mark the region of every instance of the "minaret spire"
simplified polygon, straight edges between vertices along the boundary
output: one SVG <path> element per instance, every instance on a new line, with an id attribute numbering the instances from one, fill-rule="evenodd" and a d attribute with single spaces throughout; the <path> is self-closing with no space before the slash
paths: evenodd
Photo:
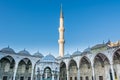
<path id="1" fill-rule="evenodd" d="M 61 2 L 60 11 L 60 18 L 63 18 L 63 13 L 62 8 L 62 4 Z"/>
<path id="2" fill-rule="evenodd" d="M 59 41 L 58 39 L 59 47 L 59 56 L 62 57 L 64 56 L 64 42 L 65 44 L 64 37 L 64 20 L 62 8 L 62 4 L 61 3 L 60 16 L 60 20 L 59 33 Z"/>

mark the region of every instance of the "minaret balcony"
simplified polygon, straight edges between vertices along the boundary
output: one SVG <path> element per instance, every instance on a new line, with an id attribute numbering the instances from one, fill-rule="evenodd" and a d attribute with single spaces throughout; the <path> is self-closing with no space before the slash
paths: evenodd
<path id="1" fill-rule="evenodd" d="M 64 31 L 65 30 L 64 27 L 60 27 L 59 30 L 60 31 Z"/>
<path id="2" fill-rule="evenodd" d="M 58 39 L 58 43 L 64 43 L 65 42 L 64 39 L 60 39 L 59 41 Z"/>

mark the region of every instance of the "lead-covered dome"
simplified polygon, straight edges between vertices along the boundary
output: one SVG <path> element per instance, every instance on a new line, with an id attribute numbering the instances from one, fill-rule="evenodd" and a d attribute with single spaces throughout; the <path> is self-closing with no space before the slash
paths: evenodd
<path id="1" fill-rule="evenodd" d="M 42 58 L 42 62 L 55 62 L 56 60 L 56 59 L 53 55 L 49 54 L 50 55 L 46 55 L 46 56 Z"/>
<path id="2" fill-rule="evenodd" d="M 9 54 L 15 54 L 15 51 L 11 48 L 8 46 L 8 47 L 1 49 L 0 52 L 1 52 Z"/>
<path id="3" fill-rule="evenodd" d="M 41 58 L 45 57 L 38 51 L 39 52 L 36 52 L 33 56 Z"/>
<path id="4" fill-rule="evenodd" d="M 23 55 L 28 55 L 29 57 L 30 53 L 26 50 L 25 49 L 19 52 L 18 53 L 18 54 Z"/>
<path id="5" fill-rule="evenodd" d="M 71 55 L 73 56 L 77 56 L 81 54 L 81 52 L 77 50 L 78 51 L 76 51 Z"/>
<path id="6" fill-rule="evenodd" d="M 91 50 L 91 48 L 89 47 L 87 48 L 82 52 L 90 52 Z"/>
<path id="7" fill-rule="evenodd" d="M 64 58 L 70 58 L 71 56 L 68 52 L 65 56 L 64 54 Z"/>

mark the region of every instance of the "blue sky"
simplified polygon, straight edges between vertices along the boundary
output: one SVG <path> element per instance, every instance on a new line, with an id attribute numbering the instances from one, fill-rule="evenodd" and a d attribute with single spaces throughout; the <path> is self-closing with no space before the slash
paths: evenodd
<path id="1" fill-rule="evenodd" d="M 12 48 L 17 52 L 24 49 L 25 48 L 32 54 L 38 51 L 38 49 L 41 53 L 46 54 L 50 53 L 56 55 L 57 57 L 58 53 L 58 33 L 59 21 L 60 9 L 60 5 L 62 2 L 64 15 L 65 37 L 65 55 L 68 51 L 71 54 L 78 49 L 81 50 L 81 51 L 89 46 L 92 46 L 96 44 L 101 43 L 104 41 L 107 42 L 109 38 L 112 41 L 116 41 L 120 39 L 120 0 L 0 0 L 0 37 L 1 35 L 0 42 L 0 48 L 3 48 L 8 46 L 8 45 Z"/>

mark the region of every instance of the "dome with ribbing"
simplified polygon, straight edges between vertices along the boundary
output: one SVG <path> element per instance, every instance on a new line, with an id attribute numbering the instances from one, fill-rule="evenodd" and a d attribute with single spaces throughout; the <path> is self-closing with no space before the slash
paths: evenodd
<path id="1" fill-rule="evenodd" d="M 56 59 L 53 55 L 50 54 L 46 55 L 46 56 L 42 58 L 42 62 L 55 62 L 56 60 Z"/>
<path id="2" fill-rule="evenodd" d="M 33 56 L 41 58 L 45 57 L 38 51 L 39 52 L 36 52 Z"/>
<path id="3" fill-rule="evenodd" d="M 26 50 L 25 49 L 19 52 L 18 53 L 18 54 L 23 55 L 28 55 L 29 57 L 30 53 Z"/>
<path id="4" fill-rule="evenodd" d="M 1 49 L 0 52 L 10 54 L 15 54 L 15 51 L 11 48 L 8 46 L 8 47 Z"/>

